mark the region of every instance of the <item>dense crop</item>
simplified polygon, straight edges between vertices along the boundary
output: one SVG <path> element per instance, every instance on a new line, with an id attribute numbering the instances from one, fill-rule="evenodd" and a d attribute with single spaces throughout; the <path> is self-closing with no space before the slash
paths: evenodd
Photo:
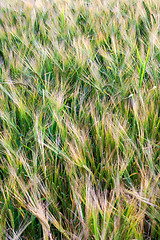
<path id="1" fill-rule="evenodd" d="M 122 0 L 116 1 L 91 0 L 68 0 L 4 1 L 0 2 L 0 239 L 26 239 L 30 240 L 41 239 L 105 240 L 160 239 L 160 162 L 159 152 L 160 146 L 159 137 L 160 121 L 159 117 L 160 41 L 160 0 Z"/>

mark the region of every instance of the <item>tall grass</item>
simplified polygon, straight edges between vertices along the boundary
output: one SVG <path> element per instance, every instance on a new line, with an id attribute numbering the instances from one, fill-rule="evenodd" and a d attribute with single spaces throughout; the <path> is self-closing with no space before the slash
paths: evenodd
<path id="1" fill-rule="evenodd" d="M 100 0 L 86 1 L 59 0 L 55 1 L 40 0 L 32 1 L 2 1 L 0 11 L 0 190 L 0 239 L 42 239 L 46 240 L 57 239 L 92 239 L 99 240 L 138 239 L 160 239 L 160 187 L 159 183 L 160 173 L 159 156 L 160 150 L 159 134 L 160 122 L 159 118 L 160 38 L 160 2 L 156 0 L 134 1 L 135 0 L 104 1 Z"/>

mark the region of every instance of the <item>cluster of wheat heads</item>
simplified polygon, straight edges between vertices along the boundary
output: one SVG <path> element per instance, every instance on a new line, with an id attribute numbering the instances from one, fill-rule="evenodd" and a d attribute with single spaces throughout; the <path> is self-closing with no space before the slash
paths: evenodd
<path id="1" fill-rule="evenodd" d="M 39 239 L 48 240 L 55 239 L 92 240 L 127 240 L 135 239 L 139 240 L 160 239 L 160 199 L 159 130 L 160 122 L 159 118 L 160 40 L 160 0 L 129 0 L 109 1 L 95 0 L 56 0 L 16 1 L 2 0 L 0 4 L 0 179 L 0 239 L 25 239 L 32 240 Z"/>

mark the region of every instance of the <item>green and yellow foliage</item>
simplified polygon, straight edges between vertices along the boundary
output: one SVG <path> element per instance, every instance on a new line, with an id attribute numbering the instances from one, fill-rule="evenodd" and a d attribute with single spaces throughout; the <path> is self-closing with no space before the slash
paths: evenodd
<path id="1" fill-rule="evenodd" d="M 0 4 L 0 239 L 24 239 L 33 240 L 38 239 L 49 240 L 53 239 L 92 240 L 128 240 L 135 239 L 139 240 L 160 239 L 160 142 L 159 96 L 160 62 L 160 0 L 108 0 L 56 0 L 16 1 L 2 0 Z"/>

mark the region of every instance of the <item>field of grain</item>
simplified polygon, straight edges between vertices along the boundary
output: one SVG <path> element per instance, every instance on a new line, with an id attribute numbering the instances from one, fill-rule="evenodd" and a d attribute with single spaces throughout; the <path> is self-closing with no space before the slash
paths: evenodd
<path id="1" fill-rule="evenodd" d="M 89 0 L 23 0 L 2 0 L 0 4 L 0 240 L 98 240 L 160 240 L 160 99 L 159 95 L 160 87 L 159 83 L 160 75 L 160 0 L 154 0 Z"/>

